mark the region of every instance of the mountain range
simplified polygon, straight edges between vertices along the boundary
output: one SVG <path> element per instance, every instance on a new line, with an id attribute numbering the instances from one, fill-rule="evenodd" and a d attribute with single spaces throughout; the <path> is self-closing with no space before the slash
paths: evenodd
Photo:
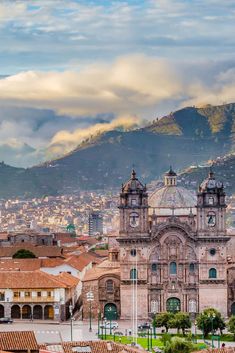
<path id="1" fill-rule="evenodd" d="M 0 197 L 5 198 L 16 197 L 39 197 L 45 195 L 53 195 L 76 192 L 78 190 L 101 190 L 119 187 L 128 178 L 133 165 L 137 171 L 139 178 L 147 183 L 160 177 L 164 171 L 168 170 L 171 164 L 177 171 L 192 165 L 196 165 L 211 159 L 215 159 L 219 156 L 223 156 L 233 152 L 235 145 L 235 103 L 218 106 L 207 105 L 201 108 L 193 107 L 187 107 L 160 118 L 156 119 L 145 127 L 129 131 L 111 131 L 99 134 L 86 140 L 70 153 L 62 157 L 31 168 L 16 168 L 0 163 Z"/>

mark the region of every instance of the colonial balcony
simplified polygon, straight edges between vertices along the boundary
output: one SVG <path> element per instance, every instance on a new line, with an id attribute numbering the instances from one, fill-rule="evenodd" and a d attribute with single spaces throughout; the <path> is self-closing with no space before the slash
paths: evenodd
<path id="1" fill-rule="evenodd" d="M 26 297 L 14 297 L 12 301 L 12 302 L 17 303 L 48 303 L 55 302 L 55 300 L 54 296 L 48 297 L 40 296 L 42 297 L 36 297 L 28 296 Z"/>

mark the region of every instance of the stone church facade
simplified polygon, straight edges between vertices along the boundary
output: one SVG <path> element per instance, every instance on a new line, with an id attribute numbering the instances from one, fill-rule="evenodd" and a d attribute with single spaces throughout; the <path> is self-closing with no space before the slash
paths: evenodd
<path id="1" fill-rule="evenodd" d="M 157 200 L 156 206 L 149 201 L 146 187 L 137 179 L 134 170 L 129 181 L 123 185 L 120 197 L 120 231 L 118 240 L 120 245 L 121 313 L 121 318 L 130 318 L 130 309 L 134 294 L 137 298 L 137 315 L 141 318 L 146 318 L 155 313 L 165 311 L 175 311 L 179 310 L 195 314 L 209 306 L 218 309 L 224 316 L 228 315 L 232 307 L 228 308 L 228 291 L 234 292 L 234 271 L 230 270 L 228 279 L 227 249 L 230 238 L 226 233 L 225 216 L 226 207 L 225 200 L 225 194 L 222 183 L 214 178 L 214 174 L 210 172 L 208 178 L 200 185 L 195 204 L 187 207 L 188 198 L 183 196 L 188 190 L 177 190 L 177 176 L 171 169 L 165 176 L 165 192 L 159 191 L 152 197 L 152 201 Z M 231 276 L 233 283 L 229 290 L 228 285 Z M 166 197 L 161 198 L 163 193 Z M 158 195 L 161 199 L 159 203 Z"/>
<path id="2" fill-rule="evenodd" d="M 235 246 L 234 237 L 227 235 L 225 219 L 226 210 L 225 195 L 223 184 L 215 178 L 212 170 L 199 187 L 196 197 L 187 190 L 177 185 L 177 177 L 171 168 L 165 175 L 164 186 L 148 196 L 147 189 L 138 179 L 133 169 L 131 177 L 122 187 L 119 206 L 120 214 L 120 227 L 118 240 L 119 246 L 118 271 L 120 278 L 120 297 L 117 304 L 106 302 L 99 306 L 101 313 L 103 305 L 113 304 L 118 316 L 123 319 L 131 319 L 134 315 L 141 319 L 148 318 L 159 312 L 170 311 L 181 311 L 188 312 L 193 316 L 207 307 L 213 307 L 219 310 L 225 318 L 235 312 L 235 262 L 233 256 Z"/>

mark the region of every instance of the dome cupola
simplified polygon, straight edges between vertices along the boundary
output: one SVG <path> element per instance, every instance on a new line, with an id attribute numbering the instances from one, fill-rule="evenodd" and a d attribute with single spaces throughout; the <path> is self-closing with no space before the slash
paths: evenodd
<path id="1" fill-rule="evenodd" d="M 168 172 L 166 174 L 165 172 L 164 181 L 165 186 L 176 186 L 177 184 L 177 175 L 173 170 L 171 166 L 170 167 L 170 168 Z"/>

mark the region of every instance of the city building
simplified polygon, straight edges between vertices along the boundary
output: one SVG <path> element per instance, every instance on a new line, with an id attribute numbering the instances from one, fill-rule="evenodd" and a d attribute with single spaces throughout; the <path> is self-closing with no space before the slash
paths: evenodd
<path id="1" fill-rule="evenodd" d="M 97 311 L 106 316 L 105 307 L 109 307 L 113 312 L 113 317 L 120 317 L 124 319 L 137 318 L 146 319 L 157 313 L 167 311 L 175 312 L 180 311 L 189 312 L 192 317 L 207 307 L 213 307 L 221 312 L 224 317 L 235 313 L 235 235 L 227 234 L 226 223 L 226 209 L 225 194 L 223 184 L 216 179 L 212 171 L 199 187 L 196 196 L 185 188 L 177 186 L 177 174 L 170 168 L 169 172 L 165 174 L 164 186 L 156 190 L 148 197 L 147 187 L 138 180 L 133 169 L 131 177 L 122 187 L 119 206 L 120 216 L 118 259 L 120 267 L 114 275 L 112 266 L 106 266 L 106 272 L 102 272 L 102 278 L 107 280 L 99 289 L 100 276 L 95 274 L 95 269 L 88 272 L 89 278 L 84 277 L 85 281 L 93 276 L 93 280 L 96 285 L 89 284 L 99 302 L 93 309 L 92 315 L 97 317 Z M 120 298 L 108 297 L 108 290 L 113 280 L 113 292 L 120 280 Z M 84 318 L 89 316 L 88 307 L 84 306 Z M 106 286 L 106 295 L 97 292 L 102 292 Z"/>
<path id="2" fill-rule="evenodd" d="M 89 213 L 89 221 L 88 219 L 89 225 L 89 234 L 90 236 L 99 234 L 103 234 L 103 217 L 101 212 L 97 211 L 93 211 Z"/>
<path id="3" fill-rule="evenodd" d="M 56 276 L 45 273 L 41 271 L 0 271 L 0 317 L 10 317 L 14 319 L 31 319 L 66 320 L 69 316 L 69 304 L 74 306 L 78 299 L 78 289 L 80 280 L 77 278 L 67 273 L 62 273 Z"/>

